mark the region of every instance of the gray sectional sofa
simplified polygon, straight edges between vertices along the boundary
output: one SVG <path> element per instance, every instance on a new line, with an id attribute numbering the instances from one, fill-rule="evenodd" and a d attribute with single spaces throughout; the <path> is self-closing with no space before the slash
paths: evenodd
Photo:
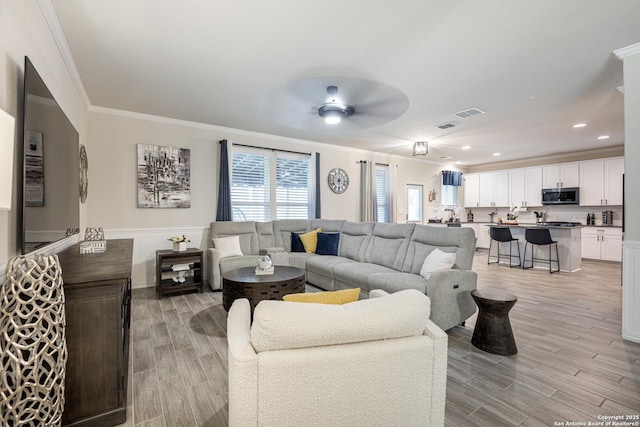
<path id="1" fill-rule="evenodd" d="M 306 278 L 308 283 L 325 290 L 336 290 L 361 287 L 361 297 L 367 297 L 370 290 L 381 289 L 391 293 L 405 289 L 417 289 L 431 298 L 431 320 L 445 331 L 463 322 L 475 312 L 475 305 L 469 292 L 477 287 L 477 274 L 471 271 L 476 240 L 473 230 L 468 228 L 447 228 L 410 224 L 392 224 L 335 220 L 312 219 L 308 220 L 278 220 L 267 222 L 211 222 L 207 264 L 209 286 L 214 290 L 221 289 L 221 273 L 242 267 L 255 266 L 261 254 L 270 254 L 275 265 L 289 265 L 306 270 Z M 338 255 L 320 255 L 303 252 L 291 252 L 291 232 L 304 233 L 321 227 L 323 232 L 340 232 Z M 456 252 L 456 260 L 453 269 L 433 272 L 428 281 L 419 274 L 427 254 L 437 248 L 444 252 Z M 225 237 L 238 235 L 243 255 L 220 258 L 220 253 L 213 245 L 213 238 Z"/>

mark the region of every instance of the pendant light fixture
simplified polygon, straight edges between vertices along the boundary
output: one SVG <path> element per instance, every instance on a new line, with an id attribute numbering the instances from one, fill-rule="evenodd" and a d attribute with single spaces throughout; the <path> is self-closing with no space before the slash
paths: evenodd
<path id="1" fill-rule="evenodd" d="M 428 152 L 428 143 L 425 141 L 416 141 L 418 142 L 414 142 L 413 149 L 413 156 L 426 156 Z"/>

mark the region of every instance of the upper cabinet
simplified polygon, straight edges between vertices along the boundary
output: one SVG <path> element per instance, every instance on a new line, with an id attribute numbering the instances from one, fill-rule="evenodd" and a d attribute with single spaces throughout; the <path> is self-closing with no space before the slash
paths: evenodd
<path id="1" fill-rule="evenodd" d="M 580 205 L 587 206 L 622 205 L 623 196 L 622 187 L 622 178 L 624 170 L 624 158 L 620 157 L 582 162 L 580 164 Z"/>
<path id="2" fill-rule="evenodd" d="M 479 174 L 479 207 L 505 207 L 509 206 L 509 193 L 508 189 L 509 181 L 509 173 L 506 169 L 505 171 L 485 172 Z"/>
<path id="3" fill-rule="evenodd" d="M 543 171 L 542 167 L 532 167 L 528 168 L 513 169 L 508 171 L 509 175 L 509 206 L 528 207 L 541 206 L 541 196 Z"/>
<path id="4" fill-rule="evenodd" d="M 542 188 L 579 187 L 580 171 L 580 167 L 578 162 L 571 163 L 566 163 L 553 165 L 542 166 Z"/>
<path id="5" fill-rule="evenodd" d="M 464 206 L 472 208 L 473 207 L 479 207 L 479 174 L 463 174 L 464 186 Z"/>

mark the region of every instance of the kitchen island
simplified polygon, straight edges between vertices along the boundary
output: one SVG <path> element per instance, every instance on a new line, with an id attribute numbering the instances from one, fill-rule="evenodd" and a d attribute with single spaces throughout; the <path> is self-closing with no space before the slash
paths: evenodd
<path id="1" fill-rule="evenodd" d="M 574 272 L 580 270 L 581 266 L 581 230 L 582 226 L 578 225 L 570 226 L 525 224 L 506 224 L 490 223 L 484 225 L 488 227 L 508 227 L 513 237 L 518 240 L 521 256 L 524 261 L 525 231 L 528 228 L 548 228 L 552 239 L 558 242 L 558 250 L 560 261 L 560 271 L 567 272 Z M 547 258 L 549 254 L 548 246 L 533 246 L 536 258 Z M 499 243 L 503 245 L 500 249 L 501 254 L 509 253 L 508 243 Z M 534 262 L 534 267 L 538 267 L 548 269 L 548 264 L 538 262 Z M 527 260 L 531 259 L 531 251 L 532 245 L 528 245 L 527 254 Z M 492 255 L 497 253 L 497 242 L 493 244 Z M 552 250 L 552 256 L 555 260 L 555 250 Z"/>

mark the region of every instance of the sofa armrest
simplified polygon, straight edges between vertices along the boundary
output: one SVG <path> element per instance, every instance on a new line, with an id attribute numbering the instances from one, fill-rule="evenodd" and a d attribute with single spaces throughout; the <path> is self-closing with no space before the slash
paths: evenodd
<path id="1" fill-rule="evenodd" d="M 447 378 L 448 339 L 448 335 L 443 330 L 430 320 L 428 320 L 423 335 L 429 336 L 433 340 L 434 344 L 433 383 L 433 387 L 431 395 L 431 408 L 430 421 L 429 425 L 438 425 L 445 417 L 446 388 Z"/>
<path id="2" fill-rule="evenodd" d="M 228 368 L 229 374 L 228 378 L 229 412 L 229 425 L 258 425 L 258 400 L 257 396 L 258 388 L 258 357 L 251 343 L 250 327 L 251 323 L 251 313 L 249 301 L 243 298 L 234 301 L 228 313 L 227 326 L 228 356 Z"/>
<path id="3" fill-rule="evenodd" d="M 476 306 L 470 294 L 470 291 L 477 288 L 477 273 L 470 270 L 462 270 L 453 269 L 433 272 L 427 284 L 427 295 L 431 300 L 431 314 L 430 319 L 445 331 L 463 322 L 475 312 Z"/>
<path id="4" fill-rule="evenodd" d="M 207 269 L 208 283 L 212 290 L 218 290 L 222 288 L 220 268 L 220 251 L 215 248 L 208 248 L 206 252 L 207 264 Z"/>

